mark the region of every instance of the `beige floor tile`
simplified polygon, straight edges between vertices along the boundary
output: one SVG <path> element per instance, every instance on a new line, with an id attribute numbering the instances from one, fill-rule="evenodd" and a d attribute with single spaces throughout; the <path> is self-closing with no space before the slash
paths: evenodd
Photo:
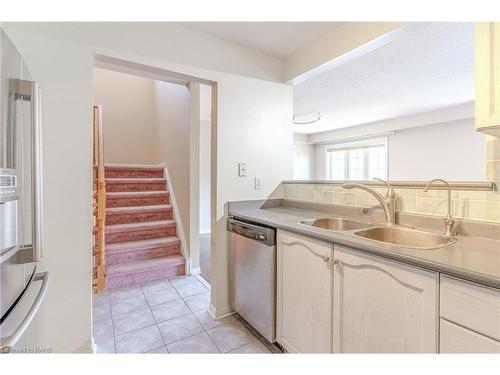
<path id="1" fill-rule="evenodd" d="M 191 283 L 178 286 L 174 286 L 180 296 L 184 298 L 204 293 L 208 291 L 208 290 L 202 283 L 197 280 L 196 283 Z"/>
<path id="2" fill-rule="evenodd" d="M 143 353 L 165 346 L 157 326 L 154 325 L 144 328 L 115 337 L 116 349 L 117 353 Z"/>
<path id="3" fill-rule="evenodd" d="M 115 303 L 112 299 L 111 306 L 112 315 L 115 316 L 126 313 L 139 310 L 144 309 L 148 307 L 146 300 L 142 294 L 136 295 L 122 299 L 122 298 L 118 299 Z"/>
<path id="4" fill-rule="evenodd" d="M 207 332 L 214 342 L 219 348 L 221 352 L 226 353 L 256 340 L 255 336 L 238 322 L 231 324 L 225 324 L 207 331 Z"/>
<path id="5" fill-rule="evenodd" d="M 182 339 L 187 337 L 192 336 L 203 331 L 202 327 L 194 316 L 195 315 L 190 314 L 177 318 L 166 321 L 158 324 L 161 334 L 164 340 L 167 345 L 171 343 Z"/>
<path id="6" fill-rule="evenodd" d="M 158 323 L 182 316 L 187 315 L 191 313 L 191 311 L 188 307 L 183 300 L 177 300 L 153 306 L 151 309 L 153 315 L 157 323 Z"/>
<path id="7" fill-rule="evenodd" d="M 164 346 L 161 347 L 156 349 L 155 349 L 146 353 L 147 354 L 168 354 L 168 351 L 166 347 Z"/>
<path id="8" fill-rule="evenodd" d="M 93 322 L 92 333 L 93 336 L 95 341 L 103 341 L 109 338 L 113 338 L 114 337 L 113 328 L 113 323 L 111 319 L 111 317 L 109 317 L 109 318 L 101 320 L 95 321 Z"/>
<path id="9" fill-rule="evenodd" d="M 210 300 L 210 293 L 211 292 L 207 291 L 206 292 L 185 298 L 185 302 L 191 310 L 192 311 L 207 310 L 209 306 Z"/>
<path id="10" fill-rule="evenodd" d="M 140 286 L 144 294 L 161 291 L 173 288 L 173 287 L 169 280 L 167 279 L 163 279 L 161 280 L 157 280 L 141 284 Z"/>
<path id="11" fill-rule="evenodd" d="M 174 287 L 179 287 L 191 284 L 195 284 L 199 283 L 199 281 L 196 276 L 177 276 L 170 279 L 169 280 Z"/>
<path id="12" fill-rule="evenodd" d="M 132 286 L 116 289 L 109 291 L 109 297 L 111 302 L 119 302 L 122 300 L 130 298 L 135 296 L 142 295 L 142 291 L 141 290 L 138 286 L 134 285 L 135 286 Z"/>
<path id="13" fill-rule="evenodd" d="M 148 302 L 149 306 L 154 306 L 160 304 L 177 300 L 181 299 L 181 298 L 174 288 L 170 288 L 172 289 L 167 289 L 153 292 L 145 294 L 146 298 Z"/>
<path id="14" fill-rule="evenodd" d="M 246 344 L 230 352 L 230 353 L 237 354 L 272 354 L 262 343 L 257 340 L 248 344 Z"/>
<path id="15" fill-rule="evenodd" d="M 114 332 L 115 336 L 116 336 L 142 328 L 156 324 L 152 314 L 149 308 L 145 308 L 147 309 L 143 309 L 127 313 L 116 316 L 113 319 Z"/>
<path id="16" fill-rule="evenodd" d="M 175 342 L 167 346 L 169 353 L 221 353 L 217 347 L 206 333 L 203 332 L 198 334 Z"/>
<path id="17" fill-rule="evenodd" d="M 96 352 L 100 354 L 112 354 L 116 353 L 114 337 L 108 337 L 102 340 L 96 340 L 95 343 L 96 348 Z"/>
<path id="18" fill-rule="evenodd" d="M 111 312 L 110 305 L 109 303 L 104 303 L 96 306 L 92 306 L 92 317 L 93 321 L 105 320 L 107 319 L 109 320 L 111 316 Z"/>

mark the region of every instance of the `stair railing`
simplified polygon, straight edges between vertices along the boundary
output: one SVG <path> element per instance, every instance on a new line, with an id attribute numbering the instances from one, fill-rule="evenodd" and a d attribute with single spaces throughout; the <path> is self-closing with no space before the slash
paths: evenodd
<path id="1" fill-rule="evenodd" d="M 105 231 L 106 209 L 106 189 L 104 164 L 102 112 L 102 106 L 93 106 L 93 143 L 94 147 L 93 154 L 94 176 L 94 206 L 96 213 L 95 225 L 97 229 L 96 238 L 96 243 L 97 251 L 94 255 L 94 282 L 93 280 L 94 291 L 98 292 L 105 289 Z"/>

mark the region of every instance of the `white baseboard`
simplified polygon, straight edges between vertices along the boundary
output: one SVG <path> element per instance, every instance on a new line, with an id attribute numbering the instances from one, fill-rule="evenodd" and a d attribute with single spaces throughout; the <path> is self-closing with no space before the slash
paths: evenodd
<path id="1" fill-rule="evenodd" d="M 190 275 L 199 275 L 201 273 L 201 269 L 198 265 L 198 267 L 192 267 L 190 270 Z"/>
<path id="2" fill-rule="evenodd" d="M 220 309 L 217 310 L 213 304 L 210 304 L 209 307 L 208 312 L 211 316 L 212 318 L 216 320 L 221 319 L 234 314 L 234 312 L 231 307 L 228 306 L 228 307 Z"/>
<path id="3" fill-rule="evenodd" d="M 211 285 L 201 274 L 201 273 L 197 275 L 196 274 L 197 279 L 208 289 L 211 290 Z"/>

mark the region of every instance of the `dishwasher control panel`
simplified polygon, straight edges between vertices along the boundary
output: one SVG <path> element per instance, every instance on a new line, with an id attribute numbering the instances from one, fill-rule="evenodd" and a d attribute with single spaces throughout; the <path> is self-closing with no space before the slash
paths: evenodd
<path id="1" fill-rule="evenodd" d="M 238 234 L 242 236 L 262 243 L 273 247 L 276 243 L 276 231 L 274 228 L 270 228 L 251 223 L 249 223 L 231 218 L 227 219 L 227 231 Z"/>

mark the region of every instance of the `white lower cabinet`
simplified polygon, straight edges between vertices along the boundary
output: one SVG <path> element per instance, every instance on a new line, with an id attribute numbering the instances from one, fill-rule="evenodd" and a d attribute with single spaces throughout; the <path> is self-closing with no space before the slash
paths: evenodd
<path id="1" fill-rule="evenodd" d="M 277 242 L 277 340 L 288 352 L 297 353 L 332 353 L 332 286 L 333 278 L 331 261 L 333 256 L 333 245 L 284 231 L 278 229 Z"/>
<path id="2" fill-rule="evenodd" d="M 277 341 L 290 353 L 438 353 L 500 353 L 500 290 L 442 275 L 440 280 L 438 274 L 369 254 L 278 229 L 277 244 Z"/>
<path id="3" fill-rule="evenodd" d="M 440 286 L 440 314 L 441 318 L 440 331 L 440 353 L 500 353 L 500 290 L 442 275 Z"/>
<path id="4" fill-rule="evenodd" d="M 441 318 L 440 323 L 440 353 L 500 353 L 500 342 L 455 324 Z"/>
<path id="5" fill-rule="evenodd" d="M 335 259 L 337 263 L 334 270 L 334 298 L 333 305 L 334 311 L 333 340 L 334 352 L 339 353 L 436 353 L 438 348 L 438 274 L 426 271 L 335 245 Z"/>

